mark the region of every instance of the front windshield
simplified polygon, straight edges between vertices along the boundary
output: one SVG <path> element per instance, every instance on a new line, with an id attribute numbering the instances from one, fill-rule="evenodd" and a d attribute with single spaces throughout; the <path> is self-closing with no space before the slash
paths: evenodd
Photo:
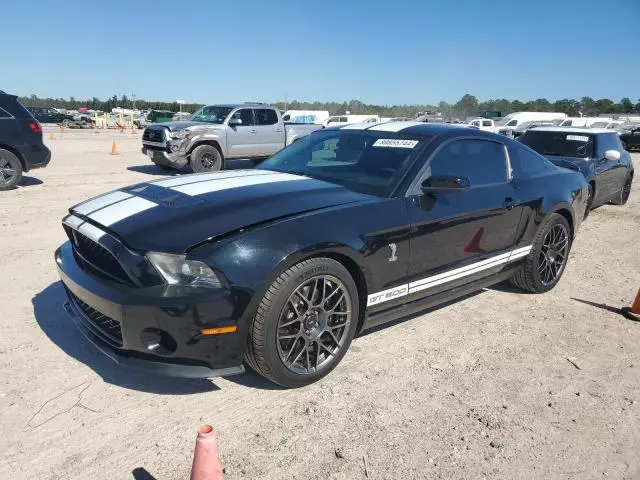
<path id="1" fill-rule="evenodd" d="M 591 128 L 606 128 L 609 124 L 609 122 L 605 122 L 595 122 L 590 125 Z"/>
<path id="2" fill-rule="evenodd" d="M 222 124 L 233 108 L 229 107 L 221 106 L 205 106 L 200 109 L 193 114 L 188 120 L 210 123 L 215 124 Z"/>
<path id="3" fill-rule="evenodd" d="M 261 164 L 259 168 L 269 170 L 306 176 L 341 185 L 356 192 L 383 197 L 389 197 L 413 162 L 412 154 L 421 143 L 431 138 L 410 139 L 388 132 L 356 130 L 329 130 L 314 133 L 305 137 L 279 152 Z"/>
<path id="4" fill-rule="evenodd" d="M 520 142 L 528 146 L 537 152 L 542 155 L 587 158 L 591 157 L 593 153 L 593 136 L 585 133 L 579 132 L 574 133 L 565 131 L 542 131 L 534 129 L 528 131 L 520 137 Z"/>
<path id="5" fill-rule="evenodd" d="M 513 117 L 513 115 L 507 115 L 499 120 L 495 121 L 494 125 L 497 126 L 505 126 Z"/>

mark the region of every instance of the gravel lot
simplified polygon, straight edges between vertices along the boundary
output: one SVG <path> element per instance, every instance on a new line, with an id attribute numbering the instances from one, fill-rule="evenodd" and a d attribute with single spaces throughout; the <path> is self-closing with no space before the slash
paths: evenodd
<path id="1" fill-rule="evenodd" d="M 3 314 L 0 352 L 0 479 L 117 479 L 131 478 L 133 470 L 143 468 L 157 479 L 188 479 L 196 428 L 206 422 L 216 427 L 227 479 L 484 479 L 640 479 L 640 323 L 630 322 L 612 309 L 630 305 L 640 285 L 640 181 L 636 181 L 627 206 L 604 206 L 593 212 L 578 234 L 563 281 L 548 295 L 525 295 L 504 284 L 356 339 L 340 367 L 319 383 L 297 390 L 279 390 L 253 373 L 227 379 L 184 381 L 143 376 L 121 369 L 100 354 L 75 331 L 62 308 L 63 290 L 54 268 L 53 251 L 66 238 L 59 222 L 70 205 L 102 192 L 162 175 L 140 152 L 140 134 L 82 131 L 56 132 L 56 139 L 47 141 L 54 154 L 49 168 L 29 172 L 18 189 L 0 193 L 0 266 Z M 122 155 L 110 156 L 111 141 L 116 140 Z M 634 154 L 636 170 L 640 172 L 640 154 Z"/>

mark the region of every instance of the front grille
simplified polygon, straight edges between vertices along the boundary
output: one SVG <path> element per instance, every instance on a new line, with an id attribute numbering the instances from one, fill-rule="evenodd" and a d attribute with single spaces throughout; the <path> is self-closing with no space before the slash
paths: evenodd
<path id="1" fill-rule="evenodd" d="M 158 129 L 146 128 L 143 134 L 143 141 L 154 142 L 164 142 L 164 138 L 163 131 Z"/>
<path id="2" fill-rule="evenodd" d="M 129 285 L 135 286 L 119 262 L 106 248 L 77 231 L 64 224 L 64 227 L 73 247 L 74 252 L 81 265 L 90 269 L 99 275 Z"/>
<path id="3" fill-rule="evenodd" d="M 95 309 L 80 299 L 72 292 L 67 290 L 72 300 L 84 315 L 84 319 L 89 323 L 88 327 L 101 338 L 111 345 L 118 347 L 122 347 L 122 332 L 120 322 L 105 315 Z"/>

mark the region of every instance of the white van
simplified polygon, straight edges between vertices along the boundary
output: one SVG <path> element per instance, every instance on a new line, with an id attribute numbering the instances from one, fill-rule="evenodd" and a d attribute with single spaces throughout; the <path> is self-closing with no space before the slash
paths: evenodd
<path id="1" fill-rule="evenodd" d="M 380 117 L 377 115 L 338 115 L 329 117 L 326 122 L 326 126 L 334 126 L 342 124 L 363 123 L 375 123 L 380 122 Z"/>
<path id="2" fill-rule="evenodd" d="M 550 112 L 515 112 L 507 115 L 495 123 L 500 134 L 511 135 L 515 128 L 522 123 L 533 121 L 548 121 L 552 122 L 565 120 L 568 116 L 564 113 Z"/>
<path id="3" fill-rule="evenodd" d="M 324 124 L 330 116 L 328 111 L 295 110 L 287 110 L 283 115 L 283 121 L 286 123 L 309 124 Z"/>
<path id="4" fill-rule="evenodd" d="M 568 117 L 558 126 L 567 127 L 583 127 L 590 128 L 593 124 L 603 122 L 609 122 L 614 119 L 603 117 Z"/>

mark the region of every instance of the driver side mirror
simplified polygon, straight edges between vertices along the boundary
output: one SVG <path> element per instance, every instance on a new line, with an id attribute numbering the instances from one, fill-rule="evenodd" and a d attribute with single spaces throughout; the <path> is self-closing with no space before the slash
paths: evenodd
<path id="1" fill-rule="evenodd" d="M 421 189 L 424 194 L 443 193 L 453 193 L 462 192 L 470 188 L 470 181 L 468 177 L 442 176 L 431 176 L 422 182 Z"/>
<path id="2" fill-rule="evenodd" d="M 616 150 L 608 150 L 604 153 L 604 157 L 606 160 L 614 162 L 619 160 L 621 156 L 620 152 Z"/>
<path id="3" fill-rule="evenodd" d="M 231 126 L 237 126 L 242 125 L 242 121 L 241 119 L 236 117 L 232 117 L 229 121 L 228 124 Z"/>

